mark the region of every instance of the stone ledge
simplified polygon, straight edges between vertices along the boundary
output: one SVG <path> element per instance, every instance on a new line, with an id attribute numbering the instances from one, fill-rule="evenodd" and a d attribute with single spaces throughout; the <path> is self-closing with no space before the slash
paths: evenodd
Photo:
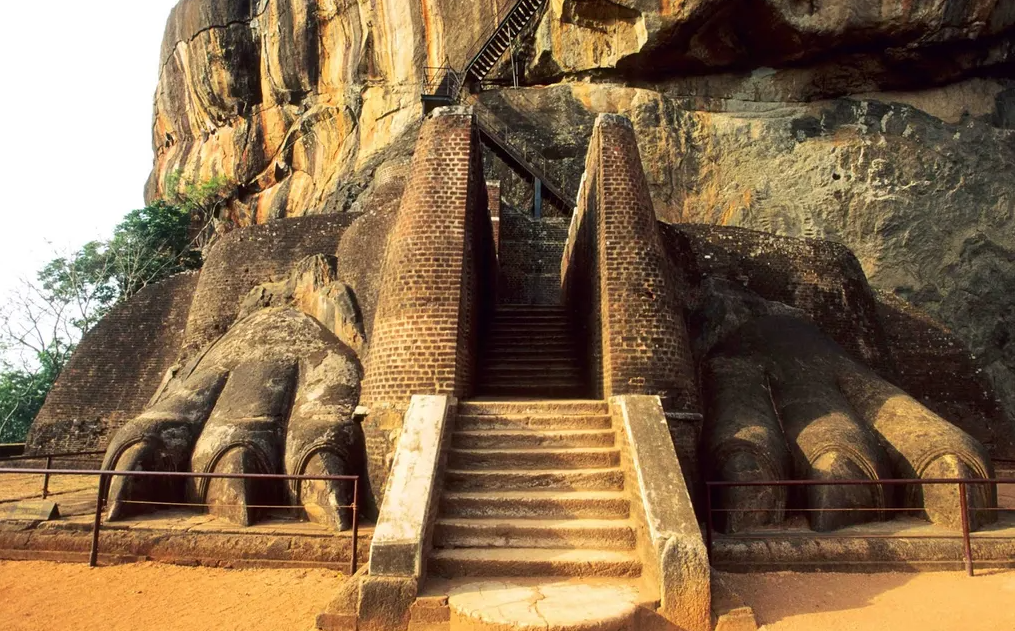
<path id="1" fill-rule="evenodd" d="M 641 542 L 643 559 L 647 562 L 658 585 L 661 606 L 658 613 L 686 631 L 711 631 L 711 608 L 710 571 L 707 554 L 678 458 L 670 438 L 669 425 L 658 396 L 630 395 L 610 398 L 611 408 L 623 432 L 629 459 L 630 473 L 635 479 L 637 497 L 640 501 L 640 510 L 635 512 L 643 519 L 647 541 Z"/>

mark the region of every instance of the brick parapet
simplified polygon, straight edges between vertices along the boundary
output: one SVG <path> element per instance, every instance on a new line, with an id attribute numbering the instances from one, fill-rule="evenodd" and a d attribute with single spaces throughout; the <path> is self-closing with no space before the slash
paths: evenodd
<path id="1" fill-rule="evenodd" d="M 692 357 L 684 320 L 684 310 L 675 273 L 660 236 L 632 126 L 627 119 L 614 115 L 600 115 L 596 122 L 586 160 L 586 167 L 562 265 L 562 283 L 568 306 L 580 317 L 598 394 L 605 397 L 629 394 L 648 394 L 661 396 L 668 410 L 699 413 L 700 407 Z"/>
<path id="2" fill-rule="evenodd" d="M 280 280 L 288 275 L 294 264 L 303 258 L 318 254 L 335 256 L 342 235 L 359 215 L 352 212 L 277 220 L 235 230 L 225 235 L 211 250 L 204 264 L 186 329 L 184 351 L 188 355 L 198 351 L 225 333 L 238 315 L 242 301 L 253 288 L 265 282 Z"/>
<path id="3" fill-rule="evenodd" d="M 477 132 L 471 108 L 439 108 L 422 125 L 410 171 L 409 181 L 388 241 L 370 348 L 366 361 L 361 402 L 371 410 L 365 424 L 372 491 L 377 495 L 383 490 L 387 465 L 405 411 L 414 394 L 468 396 L 472 384 L 482 312 L 490 297 L 485 290 L 493 285 L 485 275 L 495 270 L 492 229 L 487 208 L 488 193 L 482 175 L 482 166 Z"/>
<path id="4" fill-rule="evenodd" d="M 487 195 L 487 206 L 489 213 L 492 226 L 492 233 L 494 250 L 498 257 L 500 252 L 501 221 L 502 209 L 501 186 L 500 181 L 486 181 Z"/>
<path id="5" fill-rule="evenodd" d="M 119 427 L 142 411 L 176 360 L 183 340 L 183 334 L 198 280 L 198 272 L 187 272 L 147 287 L 113 309 L 85 335 L 48 396 L 28 433 L 26 450 L 28 454 L 63 453 L 102 450 Z"/>

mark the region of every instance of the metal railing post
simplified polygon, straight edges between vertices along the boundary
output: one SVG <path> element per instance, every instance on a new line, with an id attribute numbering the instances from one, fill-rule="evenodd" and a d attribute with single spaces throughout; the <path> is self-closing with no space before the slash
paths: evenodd
<path id="1" fill-rule="evenodd" d="M 52 456 L 47 456 L 46 461 L 46 472 L 44 476 L 42 494 L 42 499 L 48 499 L 48 493 L 50 477 L 50 473 L 49 472 L 52 468 Z"/>
<path id="2" fill-rule="evenodd" d="M 352 506 L 352 542 L 351 563 L 350 576 L 354 575 L 358 569 L 357 565 L 358 555 L 358 510 L 359 488 L 359 476 L 354 481 L 354 490 Z"/>
<path id="3" fill-rule="evenodd" d="M 964 552 L 964 562 L 967 575 L 971 577 L 974 576 L 970 534 L 970 528 L 966 487 L 966 482 L 959 483 L 959 492 Z"/>
<path id="4" fill-rule="evenodd" d="M 109 475 L 104 473 L 99 476 L 99 486 L 97 494 L 92 534 L 92 539 L 89 560 L 89 567 L 96 567 L 98 558 L 99 546 L 99 533 L 101 525 L 102 512 L 105 504 L 105 498 L 109 480 Z"/>
<path id="5" fill-rule="evenodd" d="M 710 565 L 712 561 L 713 533 L 712 491 L 712 486 L 706 482 L 706 547 L 707 555 Z"/>

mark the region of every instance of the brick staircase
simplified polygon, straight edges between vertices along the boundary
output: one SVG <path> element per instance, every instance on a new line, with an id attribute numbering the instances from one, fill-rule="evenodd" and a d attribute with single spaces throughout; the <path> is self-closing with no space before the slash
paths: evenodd
<path id="1" fill-rule="evenodd" d="M 635 552 L 636 534 L 629 516 L 630 507 L 610 416 L 605 402 L 591 401 L 470 402 L 460 404 L 434 536 L 434 547 L 429 566 L 431 573 L 448 578 L 475 577 L 600 577 L 633 578 L 641 575 L 641 564 Z"/>
<path id="2" fill-rule="evenodd" d="M 485 340 L 485 346 L 479 369 L 478 396 L 490 397 L 545 398 L 584 398 L 588 390 L 576 341 L 571 333 L 569 319 L 563 307 L 532 305 L 498 305 Z"/>

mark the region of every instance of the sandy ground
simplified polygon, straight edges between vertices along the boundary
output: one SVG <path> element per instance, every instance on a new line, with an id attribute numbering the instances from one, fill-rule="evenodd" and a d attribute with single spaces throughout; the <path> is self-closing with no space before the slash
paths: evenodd
<path id="1" fill-rule="evenodd" d="M 0 627 L 6 631 L 134 631 L 143 630 L 180 631 L 306 631 L 314 626 L 314 620 L 334 596 L 343 579 L 335 572 L 323 570 L 232 570 L 184 567 L 151 563 L 94 568 L 81 564 L 63 564 L 44 562 L 0 562 Z"/>
<path id="2" fill-rule="evenodd" d="M 1015 571 L 980 570 L 972 579 L 960 572 L 853 574 L 815 573 L 727 574 L 729 582 L 754 609 L 759 625 L 765 631 L 960 631 L 968 629 L 979 631 L 1015 631 Z"/>
<path id="3" fill-rule="evenodd" d="M 336 573 L 323 570 L 230 570 L 183 567 L 148 563 L 91 569 L 84 565 L 34 562 L 0 562 L 0 627 L 7 631 L 75 631 L 79 630 L 130 631 L 154 629 L 161 631 L 306 631 L 335 594 L 342 580 Z M 974 628 L 978 631 L 1012 631 L 1015 627 L 1015 571 L 982 571 L 972 579 L 961 572 L 856 574 L 781 573 L 761 574 L 726 574 L 728 581 L 755 610 L 764 631 L 955 631 Z"/>
<path id="4" fill-rule="evenodd" d="M 15 474 L 0 475 L 0 503 L 25 499 L 40 498 L 43 486 L 43 476 L 39 475 Z M 86 476 L 65 476 L 55 475 L 50 478 L 49 487 L 50 495 L 54 496 L 87 490 L 97 491 L 98 477 Z"/>

